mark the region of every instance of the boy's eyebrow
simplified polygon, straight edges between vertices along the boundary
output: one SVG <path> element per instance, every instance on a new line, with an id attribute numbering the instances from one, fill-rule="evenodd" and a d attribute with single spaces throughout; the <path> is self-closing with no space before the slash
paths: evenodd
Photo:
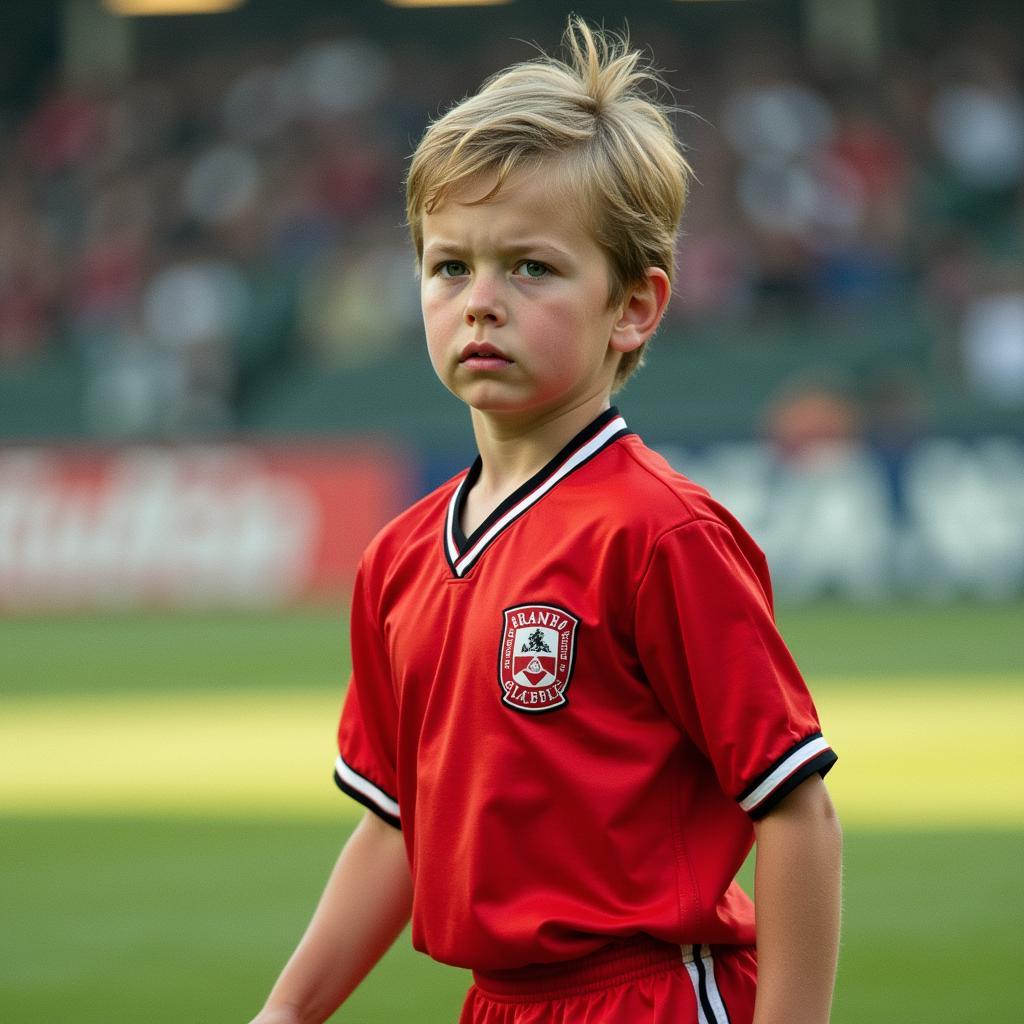
<path id="1" fill-rule="evenodd" d="M 551 255 L 566 259 L 571 258 L 571 253 L 567 250 L 550 241 L 541 238 L 535 239 L 528 238 L 508 247 L 509 253 L 515 255 Z"/>
<path id="2" fill-rule="evenodd" d="M 459 245 L 453 242 L 443 241 L 433 241 L 425 245 L 423 251 L 424 258 L 428 253 L 434 256 L 450 256 L 460 254 L 463 250 Z"/>
<path id="3" fill-rule="evenodd" d="M 572 259 L 571 254 L 568 250 L 542 238 L 525 238 L 498 247 L 499 254 L 503 256 L 517 256 L 546 255 L 564 259 Z M 463 255 L 468 247 L 447 239 L 439 239 L 426 244 L 423 251 L 424 259 L 428 254 L 433 258 L 454 257 Z"/>

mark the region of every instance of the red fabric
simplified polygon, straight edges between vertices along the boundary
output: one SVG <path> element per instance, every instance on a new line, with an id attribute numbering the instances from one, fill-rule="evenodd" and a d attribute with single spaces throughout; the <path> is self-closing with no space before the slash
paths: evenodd
<path id="1" fill-rule="evenodd" d="M 569 965 L 552 965 L 568 968 L 545 977 L 543 971 L 528 968 L 521 972 L 504 972 L 504 978 L 478 977 L 467 995 L 459 1024 L 691 1024 L 751 1024 L 756 987 L 756 957 L 750 948 L 707 951 L 703 964 L 705 976 L 703 996 L 709 1001 L 702 1016 L 698 1009 L 702 982 L 682 961 L 682 949 L 642 940 L 624 944 L 622 948 L 604 950 Z"/>
<path id="2" fill-rule="evenodd" d="M 774 626 L 765 559 L 730 515 L 633 436 L 620 436 L 560 481 L 496 535 L 461 579 L 445 556 L 445 516 L 458 478 L 410 509 L 377 537 L 364 557 L 353 610 L 353 677 L 339 729 L 340 757 L 360 782 L 383 791 L 397 801 L 414 880 L 413 943 L 436 959 L 480 971 L 580 958 L 613 940 L 642 932 L 673 944 L 753 945 L 754 907 L 733 880 L 753 842 L 752 822 L 736 801 L 795 744 L 819 729 L 812 701 Z M 571 638 L 573 658 L 560 704 L 532 714 L 503 683 L 513 609 L 559 609 L 559 623 L 537 640 L 553 652 Z M 535 643 L 528 627 L 513 636 L 516 654 Z"/>

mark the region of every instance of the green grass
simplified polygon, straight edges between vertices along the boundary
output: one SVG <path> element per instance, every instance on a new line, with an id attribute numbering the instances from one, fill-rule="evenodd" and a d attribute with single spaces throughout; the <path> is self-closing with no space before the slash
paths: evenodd
<path id="1" fill-rule="evenodd" d="M 826 603 L 797 607 L 780 607 L 777 618 L 781 630 L 808 679 L 875 674 L 884 679 L 893 675 L 932 676 L 992 673 L 1020 675 L 1024 683 L 1024 602 L 1001 604 L 892 604 L 870 605 Z"/>
<path id="2" fill-rule="evenodd" d="M 301 933 L 348 826 L 297 822 L 204 820 L 199 816 L 176 819 L 0 817 L 0 1020 L 5 1024 L 50 1024 L 55 1021 L 190 1024 L 248 1021 Z M 902 1024 L 1009 1024 L 1018 1020 L 1022 949 L 1024 834 L 1018 831 L 846 831 L 846 908 L 840 980 L 833 1024 L 898 1021 Z M 86 616 L 0 619 L 0 693 L 9 696 L 81 694 L 227 692 L 335 687 L 347 672 L 344 618 L 339 610 L 290 614 Z M 779 612 L 782 629 L 810 680 L 825 686 L 843 686 L 842 678 L 914 679 L 919 686 L 959 672 L 1024 678 L 1024 605 L 892 606 L 877 608 L 830 604 Z M 454 1021 L 466 978 L 412 953 L 405 938 L 390 953 L 337 1019 L 365 1024 Z"/>
<path id="3" fill-rule="evenodd" d="M 61 1021 L 145 1024 L 247 1021 L 254 1013 L 308 920 L 323 881 L 347 834 L 347 828 L 262 822 L 227 824 L 213 821 L 49 820 L 5 820 L 0 848 L 0 873 L 4 880 L 4 921 L 17 923 L 0 929 L 0 1019 L 6 1024 L 39 1024 Z M 463 973 L 442 967 L 413 952 L 404 936 L 349 1006 L 341 1020 L 383 1022 L 448 1020 L 459 1006 L 466 987 Z"/>
<path id="4" fill-rule="evenodd" d="M 0 696 L 78 693 L 92 693 L 301 688 L 337 686 L 348 671 L 347 620 L 342 609 L 313 609 L 298 614 L 277 612 L 92 615 L 0 618 Z"/>

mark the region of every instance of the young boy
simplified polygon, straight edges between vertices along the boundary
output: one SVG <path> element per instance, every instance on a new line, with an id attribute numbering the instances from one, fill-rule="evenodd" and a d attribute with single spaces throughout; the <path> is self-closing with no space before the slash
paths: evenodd
<path id="1" fill-rule="evenodd" d="M 468 405 L 480 454 L 473 466 L 397 518 L 370 544 L 356 580 L 351 619 L 353 674 L 339 728 L 338 785 L 369 809 L 339 858 L 309 929 L 256 1020 L 261 1024 L 308 1024 L 329 1018 L 411 918 L 414 947 L 475 974 L 461 1019 L 466 1024 L 824 1024 L 828 1019 L 837 952 L 840 844 L 838 825 L 821 778 L 835 761 L 803 682 L 774 625 L 764 557 L 728 512 L 643 445 L 609 401 L 636 365 L 669 300 L 675 238 L 689 174 L 663 109 L 645 93 L 651 78 L 625 43 L 575 22 L 567 34 L 568 62 L 541 59 L 504 71 L 430 127 L 411 161 L 407 210 L 421 271 L 422 304 L 430 359 L 441 381 Z M 757 912 L 733 880 L 757 835 Z"/>

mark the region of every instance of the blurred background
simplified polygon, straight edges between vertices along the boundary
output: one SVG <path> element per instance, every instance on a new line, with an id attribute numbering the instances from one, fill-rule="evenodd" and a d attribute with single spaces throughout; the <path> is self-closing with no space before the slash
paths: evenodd
<path id="1" fill-rule="evenodd" d="M 782 627 L 810 680 L 841 763 L 830 779 L 848 834 L 848 912 L 835 1020 L 1017 1021 L 1024 844 L 1024 602 L 1024 9 L 1018 0 L 662 0 L 437 4 L 375 0 L 8 0 L 0 8 L 0 758 L 0 1017 L 5 1021 L 245 1021 L 299 935 L 356 810 L 331 791 L 332 734 L 347 672 L 346 602 L 363 545 L 393 513 L 467 464 L 474 453 L 465 410 L 435 381 L 425 356 L 401 188 L 407 160 L 427 122 L 504 65 L 556 47 L 570 10 L 629 33 L 663 71 L 679 108 L 677 127 L 697 176 L 680 239 L 675 297 L 643 370 L 616 400 L 632 428 L 736 512 L 770 556 Z M 339 1020 L 453 1020 L 466 978 L 410 954 L 403 940 Z"/>

